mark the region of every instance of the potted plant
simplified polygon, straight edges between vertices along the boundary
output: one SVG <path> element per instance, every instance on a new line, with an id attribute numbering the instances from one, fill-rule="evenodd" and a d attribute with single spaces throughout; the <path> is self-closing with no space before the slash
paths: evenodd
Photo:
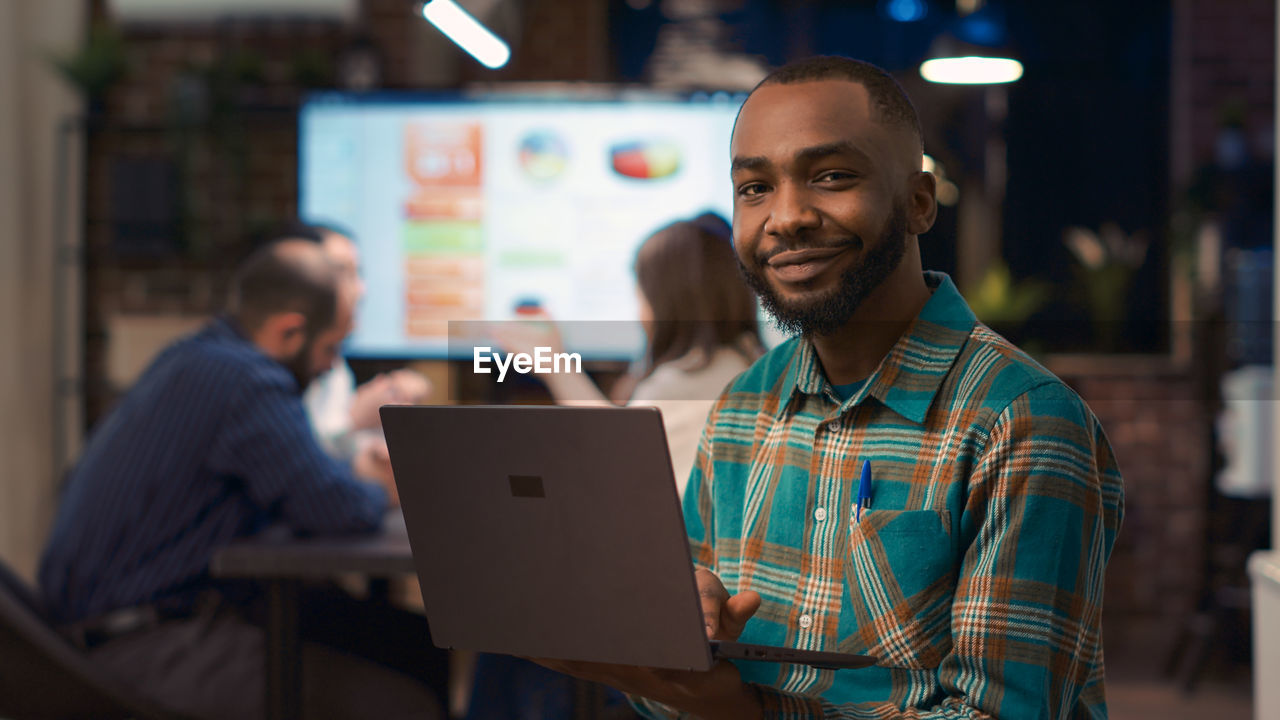
<path id="1" fill-rule="evenodd" d="M 111 26 L 100 24 L 91 29 L 85 44 L 76 52 L 69 56 L 51 58 L 52 64 L 67 82 L 85 97 L 89 114 L 94 117 L 102 111 L 106 94 L 109 88 L 127 72 L 127 60 L 124 40 L 119 32 Z"/>

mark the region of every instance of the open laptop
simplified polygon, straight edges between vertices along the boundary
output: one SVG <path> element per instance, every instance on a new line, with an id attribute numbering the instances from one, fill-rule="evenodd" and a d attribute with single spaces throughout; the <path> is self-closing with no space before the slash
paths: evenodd
<path id="1" fill-rule="evenodd" d="M 869 656 L 707 640 L 685 528 L 659 411 L 653 408 L 606 408 L 523 406 L 383 406 L 380 413 L 433 640 L 438 646 L 521 656 L 708 671 L 719 658 L 803 664 L 829 668 L 854 668 L 875 664 Z"/>

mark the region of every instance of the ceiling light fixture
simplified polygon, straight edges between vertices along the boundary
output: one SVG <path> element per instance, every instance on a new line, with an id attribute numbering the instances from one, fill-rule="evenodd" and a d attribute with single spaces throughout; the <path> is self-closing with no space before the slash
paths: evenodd
<path id="1" fill-rule="evenodd" d="M 507 44 L 453 0 L 430 0 L 421 7 L 423 17 L 476 60 L 490 69 L 496 69 L 505 65 L 510 57 L 510 50 Z"/>
<path id="2" fill-rule="evenodd" d="M 1006 34 L 1004 21 L 999 9 L 988 4 L 974 3 L 978 9 L 965 12 L 957 2 L 957 10 L 961 13 L 950 30 L 945 31 L 933 43 L 928 58 L 920 66 L 920 74 L 924 79 L 936 83 L 982 85 L 1009 83 L 1019 80 L 1023 73 L 1023 66 L 1004 45 Z"/>
<path id="3" fill-rule="evenodd" d="M 920 65 L 920 74 L 926 80 L 937 83 L 956 84 L 997 84 L 1014 82 L 1021 78 L 1023 71 L 1022 65 L 1017 59 L 1001 57 L 990 57 L 982 55 L 969 55 L 931 58 Z"/>

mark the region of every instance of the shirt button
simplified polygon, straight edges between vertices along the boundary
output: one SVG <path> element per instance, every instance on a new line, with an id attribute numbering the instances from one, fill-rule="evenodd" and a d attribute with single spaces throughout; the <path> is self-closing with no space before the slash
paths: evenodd
<path id="1" fill-rule="evenodd" d="M 806 614 L 799 617 L 799 624 L 801 628 L 806 629 L 810 628 L 813 624 L 813 620 L 811 616 Z"/>
<path id="2" fill-rule="evenodd" d="M 827 426 L 830 432 L 839 432 L 841 428 L 841 424 L 838 420 L 834 420 L 829 422 Z"/>
<path id="3" fill-rule="evenodd" d="M 814 512 L 814 519 L 818 522 L 822 522 L 826 519 L 827 515 L 827 511 L 821 507 L 817 507 Z"/>

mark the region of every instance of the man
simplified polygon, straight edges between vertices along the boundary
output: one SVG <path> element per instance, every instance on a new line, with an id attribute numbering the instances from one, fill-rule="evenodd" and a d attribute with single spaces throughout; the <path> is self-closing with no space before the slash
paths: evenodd
<path id="1" fill-rule="evenodd" d="M 721 662 L 706 674 L 573 663 L 546 663 L 650 698 L 636 702 L 654 717 L 684 711 L 702 718 L 1105 718 L 1101 618 L 1104 571 L 1122 516 L 1122 485 L 1109 444 L 1092 413 L 1074 392 L 975 318 L 947 276 L 922 271 L 917 238 L 935 218 L 934 177 L 921 171 L 922 143 L 916 114 L 896 81 L 875 66 L 842 58 L 813 58 L 777 70 L 758 85 L 741 108 L 732 139 L 735 244 L 741 266 L 765 306 L 794 337 L 757 361 L 726 390 L 712 410 L 683 502 L 709 637 L 874 655 L 874 668 L 834 671 L 800 666 Z"/>
<path id="2" fill-rule="evenodd" d="M 336 270 L 317 245 L 290 239 L 258 250 L 236 271 L 225 315 L 163 351 L 95 431 L 71 476 L 38 574 L 48 608 L 91 661 L 173 710 L 208 718 L 259 717 L 263 710 L 264 651 L 260 601 L 249 588 L 212 580 L 208 570 L 212 554 L 232 540 L 280 523 L 301 534 L 361 533 L 377 529 L 389 505 L 388 488 L 360 480 L 318 447 L 300 401 L 301 390 L 331 364 L 350 326 L 351 296 L 341 291 Z M 421 682 L 444 687 L 444 667 L 421 617 L 356 601 L 327 587 L 304 593 L 302 612 L 304 706 L 327 717 L 436 717 L 436 700 Z"/>
<path id="3" fill-rule="evenodd" d="M 379 409 L 383 404 L 416 404 L 424 401 L 431 390 L 429 381 L 419 373 L 406 368 L 380 374 L 357 387 L 354 374 L 344 358 L 338 357 L 329 370 L 317 377 L 304 393 L 304 403 L 317 434 L 327 451 L 337 458 L 355 462 L 357 468 L 367 467 L 369 472 L 382 472 L 390 467 L 381 433 Z M 331 226 L 293 223 L 283 235 L 318 242 L 339 271 L 340 281 L 346 285 L 358 304 L 367 290 L 360 273 L 360 254 L 349 233 Z"/>

